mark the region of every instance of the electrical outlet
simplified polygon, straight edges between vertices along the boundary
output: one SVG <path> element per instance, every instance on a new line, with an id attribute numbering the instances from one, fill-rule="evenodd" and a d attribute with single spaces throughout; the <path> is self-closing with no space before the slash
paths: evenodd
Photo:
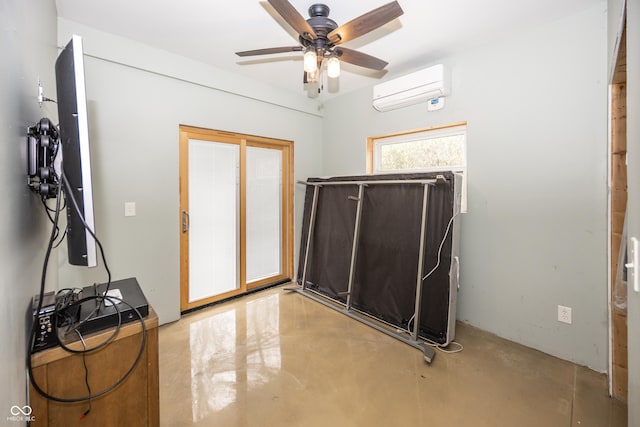
<path id="1" fill-rule="evenodd" d="M 572 324 L 572 309 L 573 308 L 560 305 L 558 305 L 558 321 L 563 323 Z"/>

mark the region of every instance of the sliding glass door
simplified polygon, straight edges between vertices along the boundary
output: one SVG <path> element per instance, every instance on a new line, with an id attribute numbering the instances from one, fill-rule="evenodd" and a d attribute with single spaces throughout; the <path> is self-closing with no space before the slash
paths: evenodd
<path id="1" fill-rule="evenodd" d="M 239 145 L 234 144 L 188 139 L 189 178 L 188 182 L 189 204 L 187 213 L 189 240 L 188 246 L 190 283 L 188 301 L 192 302 L 236 291 L 240 288 L 239 271 L 239 153 Z"/>
<path id="2" fill-rule="evenodd" d="M 249 146 L 246 151 L 247 173 L 247 180 L 246 203 L 247 207 L 246 218 L 246 279 L 249 284 L 256 283 L 282 274 L 282 231 L 283 227 L 282 190 L 282 153 L 279 149 Z"/>
<path id="3" fill-rule="evenodd" d="M 181 311 L 187 310 L 246 292 L 251 289 L 291 278 L 293 261 L 292 250 L 292 142 L 180 126 L 181 270 Z"/>

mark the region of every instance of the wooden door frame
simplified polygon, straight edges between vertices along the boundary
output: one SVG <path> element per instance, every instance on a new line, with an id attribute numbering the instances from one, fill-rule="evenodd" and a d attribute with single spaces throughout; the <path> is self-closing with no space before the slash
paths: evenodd
<path id="1" fill-rule="evenodd" d="M 623 231 L 625 214 L 627 206 L 627 168 L 626 164 L 627 142 L 626 130 L 627 126 L 626 93 L 626 24 L 623 23 L 620 40 L 617 51 L 610 89 L 610 114 L 609 175 L 609 186 L 610 190 L 609 203 L 609 287 L 610 355 L 610 376 L 609 381 L 610 393 L 613 397 L 626 401 L 628 392 L 627 313 L 616 306 L 616 279 L 618 268 L 618 258 L 620 246 L 624 238 Z"/>
<path id="2" fill-rule="evenodd" d="M 290 279 L 293 274 L 293 262 L 294 258 L 293 249 L 294 238 L 293 234 L 293 189 L 294 185 L 293 158 L 293 141 L 284 140 L 195 127 L 186 125 L 179 125 L 179 181 L 180 203 L 179 215 L 180 251 L 180 311 L 184 312 L 232 297 L 243 294 L 250 290 L 265 286 L 271 283 Z M 239 253 L 239 288 L 227 292 L 189 303 L 189 259 L 188 255 L 189 241 L 189 233 L 182 233 L 182 219 L 183 211 L 188 211 L 189 202 L 188 195 L 188 143 L 189 139 L 228 143 L 240 145 L 240 166 Z M 282 262 L 280 275 L 249 283 L 246 280 L 246 146 L 273 148 L 282 150 L 282 181 L 283 185 L 282 204 Z"/>

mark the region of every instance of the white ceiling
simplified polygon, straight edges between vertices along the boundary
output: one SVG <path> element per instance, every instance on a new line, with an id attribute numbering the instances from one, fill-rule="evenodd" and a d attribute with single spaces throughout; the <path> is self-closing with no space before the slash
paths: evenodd
<path id="1" fill-rule="evenodd" d="M 108 0 L 56 0 L 58 16 L 106 32 L 125 37 L 236 73 L 269 83 L 304 96 L 309 96 L 302 84 L 302 54 L 298 52 L 283 54 L 240 58 L 233 52 L 255 49 L 298 45 L 296 33 L 279 16 L 267 1 L 249 0 Z M 599 0 L 398 0 L 404 11 L 402 16 L 364 36 L 348 42 L 344 46 L 375 56 L 389 62 L 385 72 L 376 72 L 344 63 L 339 81 L 325 86 L 323 97 L 340 94 L 379 82 L 381 78 L 402 75 L 450 55 L 571 14 L 603 2 Z M 367 0 L 351 1 L 323 0 L 331 9 L 329 17 L 340 25 L 392 0 Z M 290 0 L 291 4 L 306 18 L 313 0 Z"/>

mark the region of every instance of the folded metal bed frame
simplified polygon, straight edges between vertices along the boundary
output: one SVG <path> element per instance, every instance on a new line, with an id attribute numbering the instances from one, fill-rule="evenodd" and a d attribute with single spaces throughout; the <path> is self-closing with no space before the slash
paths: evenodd
<path id="1" fill-rule="evenodd" d="M 424 272 L 423 268 L 425 235 L 427 220 L 429 188 L 445 177 L 439 176 L 434 179 L 398 180 L 335 181 L 309 182 L 302 181 L 298 183 L 314 187 L 306 246 L 302 275 L 302 283 L 300 287 L 284 289 L 296 292 L 354 319 L 422 351 L 425 362 L 431 363 L 435 356 L 435 350 L 419 336 L 423 281 Z M 407 184 L 423 186 L 423 194 L 421 220 L 420 245 L 416 270 L 415 307 L 413 318 L 413 327 L 409 335 L 395 327 L 385 325 L 386 322 L 374 320 L 368 315 L 352 307 L 352 298 L 356 259 L 357 259 L 363 198 L 365 187 L 372 185 Z M 314 231 L 317 209 L 319 189 L 324 186 L 333 186 L 336 185 L 358 185 L 358 197 L 350 196 L 349 199 L 357 202 L 356 214 L 347 291 L 344 294 L 346 302 L 343 306 L 311 289 L 307 288 L 307 268 L 309 261 L 309 255 Z"/>

